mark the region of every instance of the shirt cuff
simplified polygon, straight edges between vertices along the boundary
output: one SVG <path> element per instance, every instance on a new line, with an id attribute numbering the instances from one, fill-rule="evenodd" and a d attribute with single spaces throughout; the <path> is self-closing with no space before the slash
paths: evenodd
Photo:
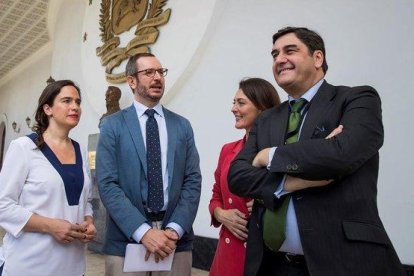
<path id="1" fill-rule="evenodd" d="M 268 158 L 269 162 L 268 163 L 267 168 L 269 171 L 271 164 L 272 159 L 273 161 L 274 154 L 277 148 L 278 147 L 272 147 L 269 152 L 268 154 Z"/>
<path id="2" fill-rule="evenodd" d="M 286 181 L 287 175 L 285 174 L 282 179 L 278 186 L 277 187 L 276 191 L 275 191 L 274 195 L 278 198 L 283 197 L 281 196 L 285 195 L 290 193 L 284 190 L 284 186 Z"/>
<path id="3" fill-rule="evenodd" d="M 138 243 L 140 243 L 142 238 L 146 233 L 148 231 L 152 228 L 151 226 L 146 223 L 144 223 L 133 233 L 132 238 Z"/>
<path id="4" fill-rule="evenodd" d="M 177 223 L 171 222 L 167 224 L 166 228 L 170 228 L 174 229 L 177 233 L 179 237 L 180 240 L 184 233 L 184 232 L 183 228 L 179 225 Z"/>

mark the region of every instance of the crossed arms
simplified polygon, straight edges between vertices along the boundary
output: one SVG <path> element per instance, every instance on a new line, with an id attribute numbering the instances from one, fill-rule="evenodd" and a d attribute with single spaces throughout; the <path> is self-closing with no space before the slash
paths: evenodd
<path id="1" fill-rule="evenodd" d="M 241 196 L 262 199 L 267 208 L 274 208 L 276 203 L 273 195 L 278 185 L 286 175 L 309 180 L 327 180 L 332 179 L 337 180 L 355 171 L 377 153 L 383 142 L 383 130 L 381 118 L 381 105 L 379 97 L 374 88 L 366 87 L 341 88 L 333 101 L 325 104 L 336 105 L 331 110 L 331 114 L 324 114 L 327 116 L 318 120 L 337 125 L 344 125 L 343 132 L 331 139 L 306 137 L 296 143 L 285 145 L 279 145 L 268 168 L 263 167 L 267 160 L 266 151 L 261 152 L 264 148 L 276 146 L 271 144 L 259 147 L 259 142 L 268 141 L 262 137 L 269 135 L 270 122 L 264 122 L 264 118 L 258 118 L 251 132 L 244 148 L 231 164 L 228 178 L 230 191 Z M 311 183 L 301 186 L 296 182 L 296 187 L 291 190 L 307 188 Z M 257 155 L 256 164 L 259 168 L 252 165 Z M 304 124 L 310 123 L 306 119 Z M 295 169 L 290 165 L 295 164 Z"/>

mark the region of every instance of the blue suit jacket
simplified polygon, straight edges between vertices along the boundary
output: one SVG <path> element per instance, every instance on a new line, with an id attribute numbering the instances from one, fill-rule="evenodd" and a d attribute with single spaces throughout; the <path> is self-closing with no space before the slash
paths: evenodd
<path id="1" fill-rule="evenodd" d="M 99 190 L 102 201 L 108 213 L 107 229 L 103 252 L 110 255 L 124 256 L 127 243 L 134 242 L 131 235 L 144 223 L 152 224 L 146 217 L 143 204 L 147 194 L 147 165 L 145 145 L 134 105 L 104 118 L 101 124 L 96 159 L 96 173 Z M 178 242 L 176 252 L 192 250 L 192 243 L 194 236 L 192 227 L 197 211 L 200 197 L 201 185 L 201 175 L 199 165 L 199 158 L 194 139 L 192 128 L 188 120 L 181 116 L 163 108 L 166 122 L 168 137 L 167 168 L 169 176 L 168 183 L 168 204 L 163 223 L 163 228 L 170 222 L 174 222 L 180 225 L 185 233 Z"/>

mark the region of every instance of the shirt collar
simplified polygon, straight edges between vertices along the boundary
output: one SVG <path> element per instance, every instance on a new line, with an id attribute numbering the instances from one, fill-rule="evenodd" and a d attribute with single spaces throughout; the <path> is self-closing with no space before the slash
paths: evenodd
<path id="1" fill-rule="evenodd" d="M 148 107 L 143 104 L 139 102 L 134 99 L 133 103 L 136 110 L 137 114 L 139 118 L 144 115 L 145 111 L 150 108 Z M 157 105 L 152 108 L 153 109 L 157 112 L 156 113 L 162 117 L 164 117 L 163 109 L 161 103 L 158 103 Z"/>
<path id="2" fill-rule="evenodd" d="M 306 99 L 308 103 L 309 102 L 310 102 L 316 94 L 322 84 L 324 80 L 325 79 L 322 79 L 319 81 L 307 91 L 301 96 L 302 99 Z M 289 103 L 292 101 L 294 101 L 297 100 L 290 96 L 288 96 Z"/>

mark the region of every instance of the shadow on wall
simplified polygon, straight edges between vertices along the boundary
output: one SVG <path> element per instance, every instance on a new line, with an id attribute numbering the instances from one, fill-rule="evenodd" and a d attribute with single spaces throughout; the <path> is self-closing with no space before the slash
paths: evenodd
<path id="1" fill-rule="evenodd" d="M 1 122 L 0 125 L 0 171 L 2 167 L 2 166 L 4 150 L 5 140 L 6 126 L 4 122 Z"/>

